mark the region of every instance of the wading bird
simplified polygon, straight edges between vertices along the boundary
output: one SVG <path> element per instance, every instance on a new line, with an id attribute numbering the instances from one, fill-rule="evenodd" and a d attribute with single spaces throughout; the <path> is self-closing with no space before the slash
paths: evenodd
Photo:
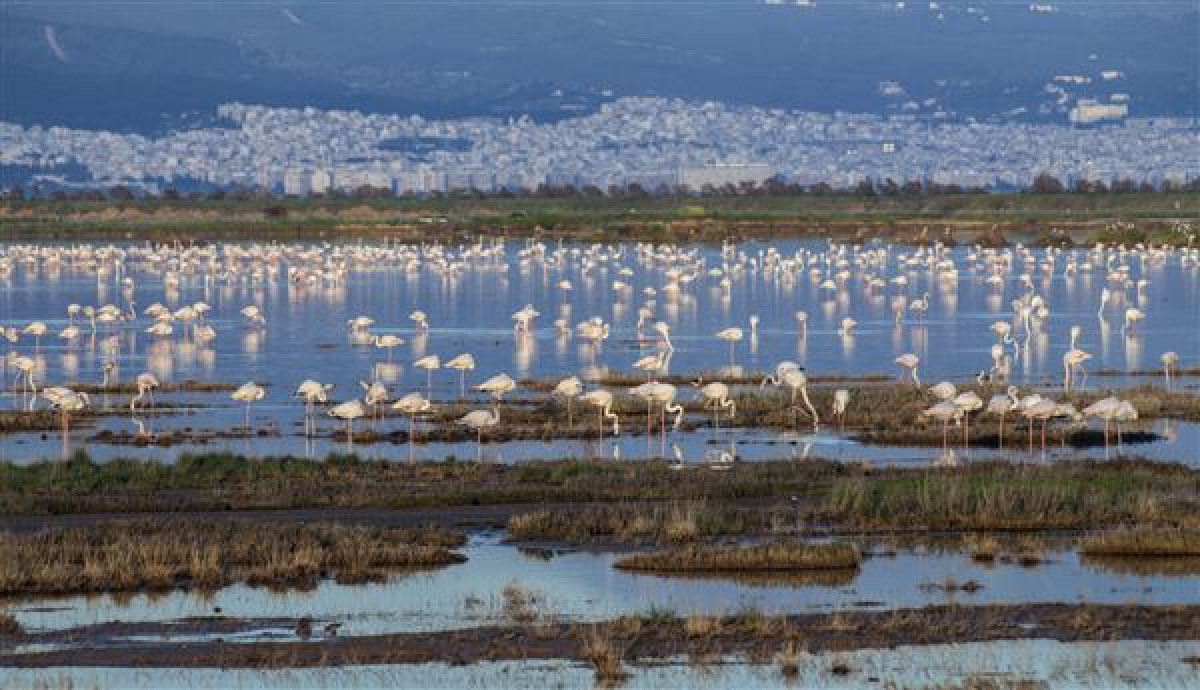
<path id="1" fill-rule="evenodd" d="M 420 414 L 430 411 L 432 407 L 431 401 L 418 393 L 414 392 L 402 396 L 393 403 L 392 408 L 408 418 L 409 422 L 408 436 L 410 455 L 410 463 L 414 458 L 415 418 Z"/>
<path id="2" fill-rule="evenodd" d="M 917 355 L 910 353 L 906 353 L 895 358 L 894 362 L 904 369 L 905 373 L 898 379 L 902 382 L 907 379 L 911 379 L 912 383 L 917 386 L 921 386 L 917 371 L 920 361 Z"/>
<path id="3" fill-rule="evenodd" d="M 721 410 L 728 409 L 731 420 L 736 414 L 736 402 L 731 399 L 728 386 L 721 382 L 712 382 L 705 384 L 700 378 L 692 384 L 698 388 L 703 400 L 703 408 L 712 410 L 714 428 L 719 429 L 719 422 Z"/>
<path id="4" fill-rule="evenodd" d="M 460 399 L 465 396 L 465 378 L 468 371 L 472 371 L 476 367 L 474 356 L 468 353 L 463 353 L 447 361 L 444 365 L 446 368 L 458 371 L 460 376 Z"/>
<path id="5" fill-rule="evenodd" d="M 300 398 L 304 401 L 305 413 L 305 435 L 310 436 L 316 432 L 316 425 L 314 415 L 314 408 L 316 404 L 323 404 L 328 402 L 328 392 L 333 389 L 333 384 L 323 384 L 311 379 L 307 379 L 301 383 L 293 395 Z"/>
<path id="6" fill-rule="evenodd" d="M 346 421 L 346 426 L 347 442 L 353 442 L 353 421 L 366 415 L 366 408 L 360 400 L 353 399 L 334 406 L 326 413 L 331 417 Z"/>
<path id="7" fill-rule="evenodd" d="M 551 393 L 553 397 L 564 399 L 566 403 L 568 416 L 568 428 L 573 428 L 572 406 L 574 398 L 578 397 L 583 392 L 583 386 L 581 380 L 575 376 L 571 376 L 560 380 Z"/>
<path id="8" fill-rule="evenodd" d="M 837 389 L 834 394 L 831 414 L 838 420 L 839 428 L 839 432 L 844 432 L 844 421 L 850 395 L 849 391 L 845 389 Z"/>
<path id="9" fill-rule="evenodd" d="M 245 426 L 248 434 L 249 430 L 249 413 L 251 404 L 264 398 L 266 393 L 265 389 L 254 382 L 249 382 L 244 384 L 234 391 L 230 396 L 234 401 L 245 403 Z"/>
<path id="10" fill-rule="evenodd" d="M 498 408 L 482 409 L 472 411 L 457 420 L 457 423 L 477 432 L 477 459 L 482 461 L 482 433 L 485 428 L 490 428 L 497 425 L 500 420 Z"/>
<path id="11" fill-rule="evenodd" d="M 613 394 L 606 390 L 596 390 L 584 393 L 579 397 L 580 401 L 596 408 L 599 412 L 599 427 L 600 441 L 603 442 L 605 421 L 611 419 L 613 424 L 612 431 L 614 437 L 620 434 L 619 416 L 611 410 L 613 402 Z"/>

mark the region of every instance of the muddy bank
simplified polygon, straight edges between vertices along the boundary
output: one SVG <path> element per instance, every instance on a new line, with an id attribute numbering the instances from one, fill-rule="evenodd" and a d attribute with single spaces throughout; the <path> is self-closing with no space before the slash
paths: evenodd
<path id="1" fill-rule="evenodd" d="M 1038 638 L 1066 642 L 1129 639 L 1154 640 L 1200 640 L 1200 606 L 1145 606 L 1042 604 L 1038 605 L 946 606 L 879 612 L 854 611 L 769 617 L 750 611 L 727 617 L 699 619 L 656 613 L 593 624 L 575 624 L 546 621 L 457 631 L 344 638 L 329 634 L 318 640 L 274 643 L 230 644 L 222 641 L 177 643 L 167 641 L 129 642 L 119 647 L 0 655 L 1 667 L 45 668 L 66 666 L 220 668 L 273 668 L 360 664 L 403 664 L 441 661 L 463 665 L 486 660 L 583 659 L 589 639 L 602 639 L 626 662 L 647 661 L 682 655 L 706 656 L 744 654 L 751 658 L 771 660 L 788 641 L 811 652 Z M 149 624 L 160 633 L 235 632 L 236 624 L 217 619 L 210 630 L 203 618 L 165 630 L 161 624 Z M 80 642 L 106 634 L 104 628 L 73 630 L 73 641 Z M 55 635 L 26 634 L 9 640 L 28 644 L 55 641 Z M 322 621 L 312 621 L 309 628 L 321 630 Z M 134 626 L 125 633 L 147 632 Z"/>

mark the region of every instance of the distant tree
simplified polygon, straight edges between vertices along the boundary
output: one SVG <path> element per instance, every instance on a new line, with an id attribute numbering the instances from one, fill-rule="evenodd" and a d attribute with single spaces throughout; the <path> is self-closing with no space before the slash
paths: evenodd
<path id="1" fill-rule="evenodd" d="M 875 186 L 872 180 L 868 177 L 858 183 L 854 190 L 854 194 L 860 196 L 875 196 L 876 192 Z"/>
<path id="2" fill-rule="evenodd" d="M 134 199 L 134 195 L 128 187 L 124 185 L 116 185 L 109 188 L 107 195 L 110 200 L 119 201 L 131 201 Z"/>
<path id="3" fill-rule="evenodd" d="M 1057 194 L 1064 192 L 1064 186 L 1058 179 L 1047 173 L 1041 173 L 1035 177 L 1030 188 L 1033 193 L 1038 194 Z"/>

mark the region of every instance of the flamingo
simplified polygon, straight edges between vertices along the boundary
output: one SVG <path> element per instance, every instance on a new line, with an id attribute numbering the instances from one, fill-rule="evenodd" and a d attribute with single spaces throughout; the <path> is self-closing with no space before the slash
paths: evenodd
<path id="1" fill-rule="evenodd" d="M 1124 421 L 1134 421 L 1138 419 L 1138 412 L 1131 402 L 1125 400 L 1121 400 L 1114 416 L 1114 420 L 1116 428 L 1118 448 L 1120 447 L 1122 441 L 1120 424 Z"/>
<path id="2" fill-rule="evenodd" d="M 405 342 L 402 338 L 392 334 L 385 334 L 381 335 L 372 335 L 371 342 L 376 348 L 385 349 L 387 356 L 387 361 L 391 363 L 392 357 L 392 350 Z"/>
<path id="3" fill-rule="evenodd" d="M 388 397 L 388 392 L 385 384 L 381 382 L 376 381 L 369 383 L 361 381 L 358 383 L 364 391 L 364 396 L 363 401 L 364 405 L 372 411 L 373 418 L 377 417 L 381 420 L 383 415 L 381 405 L 387 401 Z"/>
<path id="4" fill-rule="evenodd" d="M 729 386 L 721 382 L 712 382 L 705 384 L 701 379 L 697 379 L 693 385 L 699 388 L 700 393 L 704 400 L 703 408 L 712 410 L 714 428 L 719 428 L 720 410 L 728 409 L 730 418 L 736 417 L 736 402 L 730 398 Z"/>
<path id="5" fill-rule="evenodd" d="M 831 411 L 833 416 L 838 419 L 839 425 L 839 432 L 844 432 L 844 419 L 849 400 L 850 394 L 848 390 L 844 389 L 837 389 L 834 394 L 832 409 Z"/>
<path id="6" fill-rule="evenodd" d="M 1130 333 L 1134 331 L 1137 323 L 1141 321 L 1145 318 L 1145 314 L 1142 310 L 1135 307 L 1130 307 L 1125 310 L 1124 321 L 1122 328 L 1122 333 Z"/>
<path id="7" fill-rule="evenodd" d="M 469 428 L 476 431 L 477 435 L 477 459 L 482 460 L 482 436 L 483 430 L 497 425 L 500 421 L 498 409 L 494 408 L 492 409 L 482 409 L 472 411 L 457 420 L 458 424 Z"/>
<path id="8" fill-rule="evenodd" d="M 408 436 L 411 462 L 414 458 L 415 417 L 432 409 L 432 402 L 419 393 L 413 392 L 403 396 L 393 403 L 392 408 L 409 418 L 409 431 Z"/>
<path id="9" fill-rule="evenodd" d="M 314 406 L 319 403 L 323 404 L 328 402 L 328 392 L 333 389 L 333 384 L 323 384 L 309 378 L 301 383 L 293 395 L 304 400 L 305 410 L 305 435 L 312 435 L 316 430 L 315 420 L 313 416 Z"/>
<path id="10" fill-rule="evenodd" d="M 64 443 L 69 430 L 69 414 L 83 410 L 90 406 L 90 399 L 86 393 L 78 392 L 68 388 L 58 387 L 46 387 L 41 392 L 41 396 L 47 400 L 56 409 L 60 411 Z"/>
<path id="11" fill-rule="evenodd" d="M 248 433 L 249 431 L 249 413 L 251 404 L 256 401 L 262 400 L 265 396 L 266 392 L 264 388 L 254 382 L 247 382 L 231 393 L 230 398 L 236 401 L 245 403 L 245 425 Z"/>
<path id="12" fill-rule="evenodd" d="M 247 305 L 240 310 L 240 313 L 249 324 L 257 326 L 264 326 L 266 322 L 265 317 L 259 307 L 255 305 Z"/>
<path id="13" fill-rule="evenodd" d="M 35 353 L 40 349 L 40 338 L 47 333 L 47 325 L 41 321 L 35 321 L 28 324 L 22 331 L 23 334 L 33 336 L 35 340 Z"/>
<path id="14" fill-rule="evenodd" d="M 1078 348 L 1077 343 L 1082 329 L 1077 325 L 1070 328 L 1070 344 L 1069 348 L 1062 358 L 1064 370 L 1064 391 L 1069 391 L 1074 383 L 1077 373 L 1082 373 L 1086 383 L 1087 374 L 1084 364 L 1092 355 Z"/>
<path id="15" fill-rule="evenodd" d="M 963 410 L 952 401 L 942 401 L 921 412 L 922 416 L 931 417 L 940 420 L 943 424 L 943 454 L 948 453 L 948 428 L 950 421 L 956 421 L 960 419 L 963 414 Z"/>
<path id="16" fill-rule="evenodd" d="M 651 382 L 646 393 L 647 399 L 653 404 L 657 404 L 661 411 L 660 430 L 663 436 L 663 443 L 665 447 L 665 432 L 666 414 L 671 413 L 676 415 L 672 429 L 677 430 L 681 424 L 685 409 L 679 404 L 674 402 L 678 391 L 674 385 L 666 383 Z"/>
<path id="17" fill-rule="evenodd" d="M 999 445 L 1003 449 L 1003 442 L 1004 420 L 1006 414 L 1014 410 L 1019 405 L 1018 390 L 1015 386 L 1009 386 L 1005 394 L 998 394 L 989 399 L 985 412 L 989 414 L 995 414 L 1000 416 L 999 425 Z"/>
<path id="18" fill-rule="evenodd" d="M 929 388 L 929 392 L 942 401 L 948 401 L 954 399 L 958 392 L 954 384 L 946 381 L 942 381 Z"/>
<path id="19" fill-rule="evenodd" d="M 1112 421 L 1116 418 L 1121 402 L 1118 398 L 1110 396 L 1099 400 L 1085 407 L 1082 412 L 1085 418 L 1097 418 L 1102 420 L 1104 425 L 1103 432 L 1106 452 L 1109 445 L 1109 427 Z"/>
<path id="20" fill-rule="evenodd" d="M 526 304 L 523 308 L 512 314 L 512 318 L 514 322 L 514 332 L 520 334 L 528 334 L 530 331 L 530 325 L 533 319 L 541 314 L 530 304 Z"/>
<path id="21" fill-rule="evenodd" d="M 1169 351 L 1162 354 L 1160 357 L 1163 367 L 1165 379 L 1165 386 L 1168 391 L 1171 389 L 1172 377 L 1172 370 L 1178 368 L 1179 356 L 1175 351 Z"/>
<path id="22" fill-rule="evenodd" d="M 158 380 L 152 373 L 144 372 L 136 376 L 135 383 L 138 393 L 131 401 L 130 406 L 131 413 L 135 413 L 139 403 L 148 395 L 153 396 L 153 390 L 157 389 L 160 385 Z"/>
<path id="23" fill-rule="evenodd" d="M 432 396 L 432 375 L 433 371 L 438 369 L 441 365 L 439 358 L 436 354 L 431 354 L 420 358 L 413 363 L 413 367 L 425 369 L 427 373 L 427 395 Z"/>
<path id="24" fill-rule="evenodd" d="M 774 375 L 766 377 L 761 384 L 760 388 L 768 384 L 787 386 L 791 392 L 791 406 L 799 411 L 795 401 L 798 393 L 806 405 L 810 416 L 813 421 L 814 432 L 818 430 L 819 426 L 818 414 L 807 393 L 807 376 L 802 368 L 791 362 L 784 361 L 777 365 Z"/>
<path id="25" fill-rule="evenodd" d="M 640 358 L 633 363 L 633 368 L 645 373 L 648 381 L 655 374 L 662 372 L 664 368 L 668 351 L 664 350 L 660 350 L 654 354 Z"/>
<path id="26" fill-rule="evenodd" d="M 906 370 L 905 374 L 901 376 L 899 380 L 903 381 L 907 378 L 911 378 L 913 385 L 920 386 L 920 380 L 917 373 L 920 359 L 917 355 L 910 353 L 905 353 L 895 358 L 894 362 Z"/>
<path id="27" fill-rule="evenodd" d="M 671 340 L 670 339 L 670 328 L 667 323 L 660 321 L 654 324 L 653 329 L 661 338 L 661 344 L 662 348 L 669 352 L 673 352 L 674 348 Z"/>
<path id="28" fill-rule="evenodd" d="M 741 328 L 735 327 L 731 327 L 722 330 L 716 333 L 717 338 L 728 343 L 729 347 L 730 365 L 733 366 L 734 362 L 734 352 L 736 344 L 743 339 L 743 332 Z"/>
<path id="29" fill-rule="evenodd" d="M 954 397 L 952 402 L 963 411 L 964 431 L 963 444 L 965 450 L 969 445 L 969 423 L 970 413 L 978 410 L 983 407 L 983 400 L 973 391 L 966 391 Z"/>
<path id="30" fill-rule="evenodd" d="M 613 402 L 613 394 L 606 390 L 597 390 L 584 393 L 579 397 L 580 401 L 598 409 L 600 425 L 599 426 L 600 440 L 603 441 L 604 435 L 604 421 L 610 418 L 613 422 L 613 437 L 618 436 L 620 431 L 619 416 L 611 410 Z"/>
<path id="31" fill-rule="evenodd" d="M 429 330 L 429 325 L 427 315 L 422 310 L 415 310 L 409 314 L 409 319 L 414 322 L 416 331 L 419 333 L 427 333 Z"/>
<path id="32" fill-rule="evenodd" d="M 1045 441 L 1046 429 L 1049 419 L 1058 413 L 1058 405 L 1055 401 L 1034 395 L 1026 398 L 1021 407 L 1021 414 L 1029 421 L 1029 452 L 1032 453 L 1033 445 L 1033 437 L 1034 421 L 1040 419 L 1042 422 L 1042 449 L 1045 450 Z"/>
<path id="33" fill-rule="evenodd" d="M 327 413 L 330 417 L 345 420 L 347 425 L 346 429 L 348 442 L 353 442 L 353 430 L 352 425 L 354 420 L 360 418 L 366 414 L 366 408 L 360 400 L 353 399 L 334 406 Z"/>
<path id="34" fill-rule="evenodd" d="M 513 391 L 516 387 L 516 383 L 510 376 L 505 373 L 501 373 L 488 379 L 474 387 L 474 390 L 485 393 L 492 398 L 494 405 L 498 405 L 503 396 Z"/>
<path id="35" fill-rule="evenodd" d="M 569 428 L 573 428 L 572 403 L 574 398 L 579 396 L 583 390 L 583 386 L 581 380 L 575 376 L 571 376 L 560 380 L 551 393 L 552 396 L 565 399 L 567 407 Z"/>
<path id="36" fill-rule="evenodd" d="M 928 311 L 930 304 L 930 292 L 925 292 L 921 298 L 915 299 L 909 304 L 909 311 L 913 313 L 918 320 L 921 320 Z"/>
<path id="37" fill-rule="evenodd" d="M 468 371 L 474 370 L 475 366 L 475 360 L 472 354 L 467 353 L 463 353 L 445 362 L 444 367 L 458 371 L 460 375 L 460 398 L 465 396 L 465 378 Z"/>

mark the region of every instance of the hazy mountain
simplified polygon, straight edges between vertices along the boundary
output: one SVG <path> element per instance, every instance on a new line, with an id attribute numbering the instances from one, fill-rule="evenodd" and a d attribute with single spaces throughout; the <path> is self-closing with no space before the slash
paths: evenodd
<path id="1" fill-rule="evenodd" d="M 132 129 L 171 127 L 179 112 L 202 111 L 228 100 L 446 115 L 531 113 L 542 119 L 574 114 L 614 95 L 651 94 L 819 110 L 934 113 L 985 116 L 1022 109 L 1031 116 L 1055 99 L 1042 89 L 1056 74 L 1081 74 L 1095 79 L 1071 95 L 1130 94 L 1134 114 L 1195 114 L 1198 100 L 1196 27 L 1200 18 L 1193 3 L 1068 3 L 1058 13 L 1034 15 L 1025 6 L 996 2 L 908 6 L 819 3 L 815 8 L 745 4 L 560 2 L 551 4 L 146 2 L 142 3 L 57 2 L 10 6 L 0 14 L 3 67 L 0 118 L 21 122 Z M 1123 78 L 1103 83 L 1100 70 L 1119 70 Z M 1045 111 L 1042 116 L 1063 119 L 1060 111 Z"/>

